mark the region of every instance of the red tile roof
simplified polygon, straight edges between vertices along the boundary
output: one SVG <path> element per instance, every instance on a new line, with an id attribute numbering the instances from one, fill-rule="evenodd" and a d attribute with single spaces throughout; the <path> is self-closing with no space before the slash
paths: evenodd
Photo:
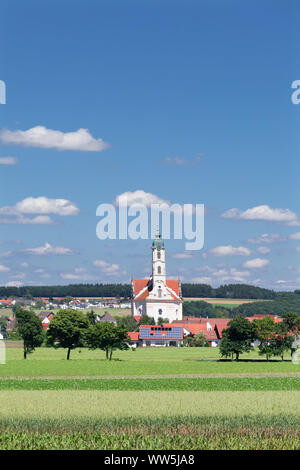
<path id="1" fill-rule="evenodd" d="M 133 279 L 132 281 L 133 289 L 133 293 L 136 300 L 144 300 L 148 297 L 150 292 L 149 291 L 147 287 L 149 280 L 150 279 Z M 174 300 L 179 300 L 180 298 L 180 285 L 178 280 L 167 280 L 166 282 L 166 286 L 168 291 Z M 165 299 L 161 299 L 159 300 L 165 301 Z"/>
<path id="2" fill-rule="evenodd" d="M 131 341 L 138 341 L 139 339 L 139 332 L 127 332 L 127 335 L 130 337 Z"/>

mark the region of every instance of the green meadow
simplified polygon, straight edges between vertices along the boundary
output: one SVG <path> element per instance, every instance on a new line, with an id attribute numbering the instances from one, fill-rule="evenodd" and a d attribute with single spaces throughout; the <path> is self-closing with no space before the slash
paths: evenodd
<path id="1" fill-rule="evenodd" d="M 66 361 L 66 350 L 40 347 L 24 361 L 21 348 L 7 347 L 7 363 L 0 365 L 0 449 L 163 449 L 299 449 L 300 433 L 300 365 L 293 365 L 288 354 L 284 361 L 278 360 L 266 361 L 255 352 L 241 356 L 241 361 L 221 361 L 218 348 L 141 348 L 134 351 L 115 351 L 112 362 L 104 359 L 104 352 L 79 349 L 72 351 L 70 360 Z"/>
<path id="2" fill-rule="evenodd" d="M 241 361 L 229 361 L 220 359 L 218 348 L 168 348 L 138 348 L 134 351 L 114 351 L 113 361 L 106 361 L 104 351 L 90 351 L 83 348 L 72 351 L 70 360 L 66 361 L 66 351 L 62 349 L 39 348 L 24 361 L 22 348 L 6 348 L 7 361 L 6 365 L 0 365 L 0 377 L 47 377 L 118 376 L 197 375 L 252 374 L 296 374 L 300 372 L 300 364 L 296 365 L 291 362 L 289 354 L 285 355 L 285 360 L 273 359 L 268 362 L 255 351 L 241 356 Z"/>

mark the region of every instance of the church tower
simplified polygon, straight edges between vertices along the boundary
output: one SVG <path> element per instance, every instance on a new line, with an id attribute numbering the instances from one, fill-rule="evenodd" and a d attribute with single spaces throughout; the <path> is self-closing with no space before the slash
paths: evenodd
<path id="1" fill-rule="evenodd" d="M 132 316 L 147 315 L 155 320 L 156 324 L 161 320 L 170 322 L 175 321 L 182 320 L 182 307 L 181 286 L 179 280 L 173 280 L 167 279 L 166 274 L 165 247 L 159 231 L 157 230 L 152 245 L 152 273 L 150 277 L 145 279 L 132 279 Z"/>
<path id="2" fill-rule="evenodd" d="M 152 274 L 153 286 L 160 280 L 164 285 L 166 282 L 166 273 L 165 252 L 164 243 L 161 238 L 160 231 L 156 231 L 155 239 L 152 244 Z"/>

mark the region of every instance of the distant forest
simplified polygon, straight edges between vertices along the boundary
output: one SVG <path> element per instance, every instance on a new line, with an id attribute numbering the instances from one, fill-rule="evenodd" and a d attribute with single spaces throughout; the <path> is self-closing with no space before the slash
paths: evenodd
<path id="1" fill-rule="evenodd" d="M 27 297 L 45 297 L 49 298 L 56 297 L 64 297 L 68 296 L 88 298 L 97 297 L 131 298 L 132 293 L 130 284 L 74 284 L 65 286 L 33 286 L 11 287 L 0 287 L 0 298 L 18 297 L 22 298 Z M 292 295 L 288 292 L 279 292 L 250 285 L 242 284 L 233 284 L 223 285 L 217 288 L 204 284 L 188 284 L 182 284 L 182 296 L 186 298 L 200 297 L 215 298 L 240 299 L 250 299 L 273 300 L 279 297 Z M 300 294 L 300 291 L 295 291 L 294 294 Z"/>

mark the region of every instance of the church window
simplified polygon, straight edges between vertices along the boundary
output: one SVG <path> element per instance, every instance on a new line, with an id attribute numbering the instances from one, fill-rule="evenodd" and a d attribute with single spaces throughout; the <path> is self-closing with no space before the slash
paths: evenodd
<path id="1" fill-rule="evenodd" d="M 161 286 L 159 286 L 158 289 L 158 297 L 161 297 L 162 295 Z"/>
<path id="2" fill-rule="evenodd" d="M 159 275 L 160 273 L 161 275 L 161 266 L 158 266 L 158 271 L 157 269 Z"/>
<path id="3" fill-rule="evenodd" d="M 159 309 L 158 313 L 160 314 L 158 315 L 162 315 L 162 309 Z"/>
<path id="4" fill-rule="evenodd" d="M 159 250 L 157 253 L 157 259 L 161 259 L 161 254 Z"/>

